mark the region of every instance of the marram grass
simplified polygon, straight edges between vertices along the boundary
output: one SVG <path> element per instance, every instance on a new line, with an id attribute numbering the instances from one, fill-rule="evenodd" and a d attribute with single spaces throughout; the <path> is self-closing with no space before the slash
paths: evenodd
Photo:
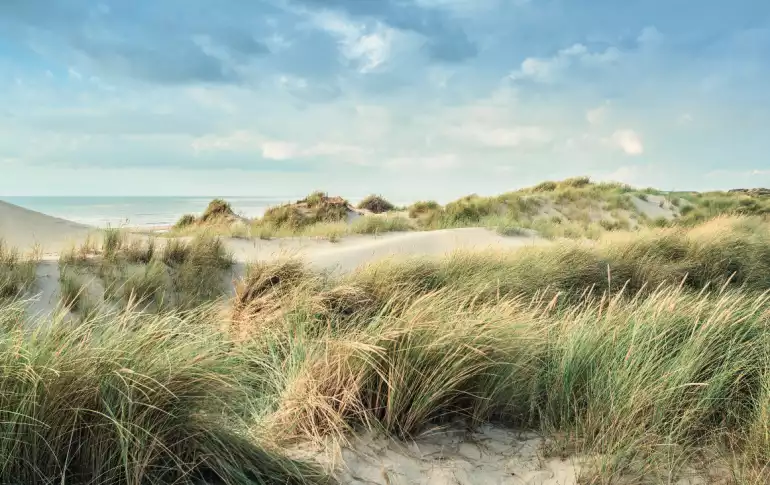
<path id="1" fill-rule="evenodd" d="M 206 483 L 251 484 L 322 483 L 327 479 L 312 466 L 289 460 L 249 439 L 239 417 L 248 395 L 242 384 L 249 370 L 211 326 L 208 308 L 185 314 L 143 315 L 136 312 L 97 314 L 76 325 L 56 316 L 53 321 L 37 322 L 32 331 L 22 329 L 16 302 L 0 307 L 0 479 L 0 483 L 51 484 L 181 484 Z"/>

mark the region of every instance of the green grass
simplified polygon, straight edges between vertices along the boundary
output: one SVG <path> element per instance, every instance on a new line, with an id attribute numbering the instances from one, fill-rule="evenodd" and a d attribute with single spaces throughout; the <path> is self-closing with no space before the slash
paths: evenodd
<path id="1" fill-rule="evenodd" d="M 253 374 L 243 360 L 229 352 L 227 344 L 209 322 L 204 308 L 194 313 L 147 316 L 138 313 L 98 314 L 74 326 L 60 319 L 33 325 L 34 331 L 25 333 L 15 322 L 18 317 L 18 308 L 4 304 L 0 309 L 0 369 L 0 483 L 135 484 L 180 484 L 215 483 L 246 484 L 295 484 L 326 483 L 325 477 L 312 466 L 287 459 L 249 439 L 239 410 L 247 408 L 249 394 L 243 385 Z"/>
<path id="2" fill-rule="evenodd" d="M 65 266 L 60 268 L 59 281 L 60 296 L 62 305 L 66 308 L 72 311 L 76 311 L 80 310 L 86 305 L 87 295 L 87 290 L 86 286 L 79 275 Z"/>
<path id="3" fill-rule="evenodd" d="M 218 238 L 200 238 L 156 251 L 146 270 L 189 278 L 189 310 L 145 313 L 132 310 L 90 312 L 77 326 L 60 319 L 23 326 L 23 308 L 15 301 L 0 303 L 0 483 L 71 483 L 321 483 L 328 479 L 311 466 L 284 458 L 281 447 L 298 440 L 342 439 L 367 429 L 402 438 L 414 437 L 431 425 L 496 423 L 501 426 L 538 431 L 551 438 L 545 454 L 586 456 L 582 483 L 675 483 L 690 467 L 724 468 L 734 483 L 758 485 L 770 480 L 770 300 L 770 225 L 761 217 L 724 217 L 690 228 L 648 229 L 632 235 L 612 231 L 593 242 L 564 242 L 510 251 L 459 252 L 440 259 L 385 260 L 344 275 L 318 273 L 293 260 L 250 264 L 225 318 L 192 283 L 233 264 Z M 108 264 L 124 261 L 124 246 Z"/>
<path id="4" fill-rule="evenodd" d="M 36 268 L 40 257 L 39 250 L 34 251 L 28 255 L 23 255 L 18 251 L 5 245 L 1 238 L 0 240 L 0 300 L 8 298 L 13 298 L 21 295 L 33 288 L 35 281 Z"/>

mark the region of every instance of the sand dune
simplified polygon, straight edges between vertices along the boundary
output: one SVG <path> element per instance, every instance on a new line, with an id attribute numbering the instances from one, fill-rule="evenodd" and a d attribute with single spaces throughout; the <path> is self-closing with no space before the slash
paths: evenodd
<path id="1" fill-rule="evenodd" d="M 86 238 L 92 228 L 69 221 L 50 216 L 1 201 L 0 202 L 0 239 L 4 240 L 7 245 L 26 251 L 32 249 L 35 245 L 39 245 L 45 254 L 56 254 L 73 242 L 78 242 Z"/>
<path id="2" fill-rule="evenodd" d="M 483 228 L 462 228 L 433 231 L 417 232 L 390 233 L 380 236 L 350 236 L 334 244 L 327 241 L 297 238 L 277 239 L 268 241 L 233 239 L 227 241 L 227 245 L 239 262 L 245 263 L 258 260 L 270 260 L 282 257 L 294 256 L 300 258 L 316 269 L 338 270 L 343 272 L 352 270 L 363 264 L 389 257 L 402 258 L 413 256 L 438 256 L 460 249 L 478 250 L 492 248 L 511 248 L 543 243 L 541 238 L 530 236 L 505 237 Z"/>

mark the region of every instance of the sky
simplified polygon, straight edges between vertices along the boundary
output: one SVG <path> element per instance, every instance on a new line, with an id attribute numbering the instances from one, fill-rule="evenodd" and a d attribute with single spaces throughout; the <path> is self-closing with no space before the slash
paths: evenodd
<path id="1" fill-rule="evenodd" d="M 766 0 L 333 0 L 0 0 L 0 195 L 197 195 L 288 196 L 319 189 L 352 197 L 374 192 L 405 201 L 428 198 L 447 200 L 469 193 L 494 194 L 552 179 L 581 175 L 670 190 L 707 190 L 770 185 L 770 3 Z"/>

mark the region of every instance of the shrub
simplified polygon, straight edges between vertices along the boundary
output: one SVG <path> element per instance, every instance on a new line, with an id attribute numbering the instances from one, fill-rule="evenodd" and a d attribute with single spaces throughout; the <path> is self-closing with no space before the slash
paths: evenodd
<path id="1" fill-rule="evenodd" d="M 222 199 L 213 199 L 208 205 L 201 217 L 201 222 L 213 222 L 234 217 L 235 215 L 230 204 Z"/>
<path id="2" fill-rule="evenodd" d="M 435 201 L 419 201 L 412 204 L 409 208 L 408 213 L 410 218 L 417 218 L 425 214 L 436 212 L 441 210 L 441 206 Z"/>
<path id="3" fill-rule="evenodd" d="M 195 216 L 191 214 L 185 214 L 180 217 L 173 227 L 176 229 L 182 229 L 190 226 L 196 224 L 197 220 Z"/>
<path id="4" fill-rule="evenodd" d="M 445 217 L 449 225 L 464 224 L 471 224 L 479 222 L 483 218 L 495 214 L 500 208 L 499 204 L 495 199 L 479 197 L 475 195 L 471 195 L 457 200 L 446 205 L 444 209 Z"/>
<path id="5" fill-rule="evenodd" d="M 268 208 L 262 218 L 262 222 L 277 227 L 284 227 L 295 230 L 307 225 L 312 222 L 309 217 L 304 214 L 296 205 L 290 204 Z"/>
<path id="6" fill-rule="evenodd" d="M 395 206 L 381 196 L 377 195 L 369 195 L 360 202 L 357 207 L 360 209 L 364 209 L 374 213 L 378 214 L 386 212 L 393 210 Z"/>

